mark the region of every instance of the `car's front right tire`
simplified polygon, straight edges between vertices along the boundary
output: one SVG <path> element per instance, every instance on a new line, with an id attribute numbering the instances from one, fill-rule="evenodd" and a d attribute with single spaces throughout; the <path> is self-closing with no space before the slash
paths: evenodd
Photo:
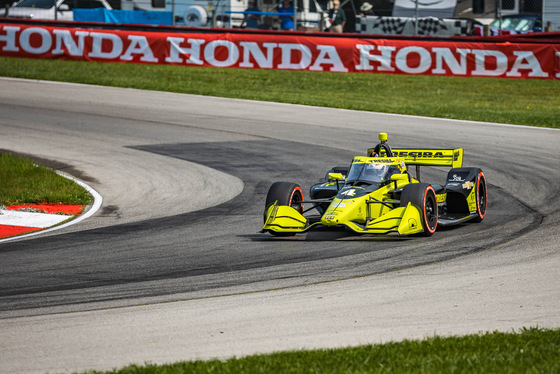
<path id="1" fill-rule="evenodd" d="M 426 183 L 413 183 L 404 187 L 401 196 L 400 207 L 406 207 L 410 203 L 411 203 L 420 209 L 423 231 L 423 232 L 418 235 L 425 236 L 430 236 L 437 230 L 438 216 L 438 207 L 436 195 L 433 187 Z"/>

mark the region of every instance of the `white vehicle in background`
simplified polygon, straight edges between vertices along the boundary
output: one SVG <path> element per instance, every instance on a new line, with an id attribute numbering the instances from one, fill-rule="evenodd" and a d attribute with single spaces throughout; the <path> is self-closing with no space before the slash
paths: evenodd
<path id="1" fill-rule="evenodd" d="M 54 0 L 22 0 L 15 3 L 7 9 L 6 17 L 26 19 L 73 21 L 73 8 L 84 8 L 88 9 L 97 8 L 101 8 L 112 9 L 111 5 L 105 0 L 56 0 L 56 6 Z"/>
<path id="2" fill-rule="evenodd" d="M 121 0 L 121 10 L 132 10 L 153 11 L 165 11 L 165 0 Z"/>

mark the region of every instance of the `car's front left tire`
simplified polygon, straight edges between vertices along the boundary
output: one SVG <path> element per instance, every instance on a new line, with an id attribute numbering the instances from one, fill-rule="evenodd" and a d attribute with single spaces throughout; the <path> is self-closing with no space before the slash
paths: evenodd
<path id="1" fill-rule="evenodd" d="M 297 210 L 301 215 L 303 212 L 303 194 L 300 186 L 294 183 L 288 182 L 275 182 L 270 188 L 266 198 L 264 216 L 264 220 L 266 223 L 267 213 L 270 206 L 276 202 L 280 205 L 289 206 Z M 292 236 L 296 233 L 278 233 L 271 230 L 270 233 L 276 236 Z"/>

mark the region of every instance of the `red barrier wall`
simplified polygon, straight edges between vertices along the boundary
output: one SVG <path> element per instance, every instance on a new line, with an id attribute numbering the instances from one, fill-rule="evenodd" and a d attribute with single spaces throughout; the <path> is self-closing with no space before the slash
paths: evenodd
<path id="1" fill-rule="evenodd" d="M 19 24 L 4 24 L 0 23 L 0 55 L 36 58 L 52 58 L 112 62 L 127 62 L 147 64 L 159 64 L 266 69 L 397 74 L 549 79 L 560 79 L 560 44 L 552 42 L 512 42 L 460 40 L 384 39 L 354 35 L 345 38 L 285 33 L 225 33 L 141 31 L 131 31 Z"/>

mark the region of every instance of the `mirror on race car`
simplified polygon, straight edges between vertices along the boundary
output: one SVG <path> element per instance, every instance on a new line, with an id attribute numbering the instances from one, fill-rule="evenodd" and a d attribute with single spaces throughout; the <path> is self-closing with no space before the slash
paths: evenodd
<path id="1" fill-rule="evenodd" d="M 389 178 L 392 180 L 407 180 L 409 178 L 408 174 L 394 174 Z"/>
<path id="2" fill-rule="evenodd" d="M 340 180 L 344 179 L 344 177 L 342 173 L 329 173 L 328 176 L 329 180 Z"/>

